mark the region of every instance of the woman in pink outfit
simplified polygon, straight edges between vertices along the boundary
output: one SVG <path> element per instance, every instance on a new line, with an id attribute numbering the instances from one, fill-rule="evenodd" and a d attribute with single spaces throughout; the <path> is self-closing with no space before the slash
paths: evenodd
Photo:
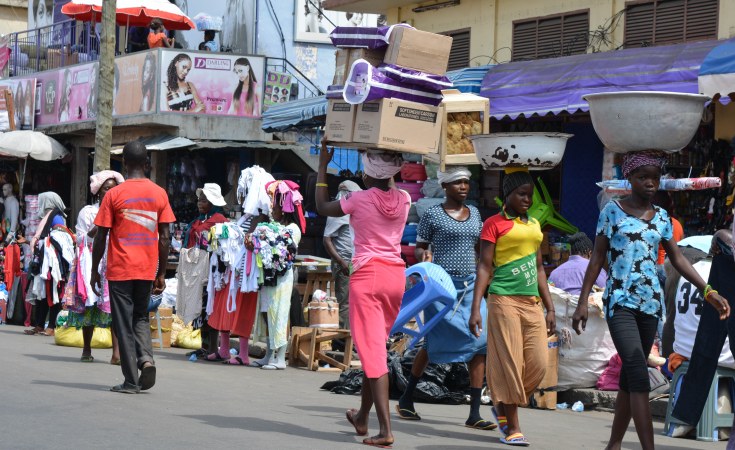
<path id="1" fill-rule="evenodd" d="M 364 372 L 360 410 L 351 409 L 346 412 L 347 419 L 360 437 L 367 434 L 369 413 L 375 403 L 380 427 L 379 435 L 363 439 L 363 443 L 372 446 L 387 447 L 393 444 L 389 410 L 389 387 L 386 344 L 390 330 L 394 323 L 400 308 L 405 286 L 404 263 L 400 256 L 400 242 L 410 206 L 410 197 L 406 192 L 396 189 L 392 182 L 392 177 L 399 172 L 402 164 L 400 156 L 394 153 L 364 153 L 362 157 L 366 190 L 350 193 L 338 201 L 330 201 L 326 181 L 326 170 L 335 150 L 328 151 L 327 142 L 322 141 L 316 189 L 317 212 L 321 215 L 335 217 L 350 214 L 350 224 L 354 231 L 354 250 L 350 283 L 350 328 Z"/>

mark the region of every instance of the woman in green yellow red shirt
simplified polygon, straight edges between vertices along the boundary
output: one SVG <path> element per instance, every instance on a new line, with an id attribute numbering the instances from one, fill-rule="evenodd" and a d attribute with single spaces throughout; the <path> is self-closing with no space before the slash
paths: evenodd
<path id="1" fill-rule="evenodd" d="M 482 330 L 481 301 L 488 287 L 487 314 L 488 318 L 487 377 L 494 405 L 493 409 L 502 435 L 501 442 L 509 445 L 522 446 L 530 445 L 520 429 L 517 407 L 528 403 L 528 399 L 541 382 L 545 374 L 547 359 L 547 336 L 555 331 L 555 313 L 549 292 L 539 249 L 543 236 L 538 221 L 527 214 L 532 202 L 534 185 L 529 172 L 522 170 L 506 174 L 503 182 L 504 204 L 502 212 L 485 221 L 481 235 L 480 252 L 470 325 L 472 332 L 479 337 Z M 540 304 L 541 300 L 546 310 L 546 315 Z"/>

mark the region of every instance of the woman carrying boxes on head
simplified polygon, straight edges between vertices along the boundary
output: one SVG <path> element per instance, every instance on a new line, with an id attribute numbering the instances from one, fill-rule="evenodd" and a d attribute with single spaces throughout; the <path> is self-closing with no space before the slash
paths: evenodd
<path id="1" fill-rule="evenodd" d="M 360 410 L 351 409 L 346 412 L 347 419 L 354 427 L 357 434 L 362 436 L 367 434 L 369 413 L 375 403 L 380 427 L 379 435 L 363 439 L 365 445 L 384 447 L 393 445 L 389 407 L 389 386 L 386 344 L 388 337 L 399 311 L 405 287 L 404 263 L 400 256 L 400 242 L 410 206 L 410 198 L 408 194 L 393 187 L 390 179 L 400 171 L 402 163 L 399 154 L 381 153 L 363 153 L 364 179 L 367 190 L 350 193 L 338 201 L 329 201 L 326 179 L 326 170 L 334 152 L 328 150 L 326 140 L 322 142 L 316 188 L 316 198 L 317 210 L 320 215 L 338 217 L 350 213 L 350 223 L 354 231 L 353 270 L 350 281 L 350 328 L 364 372 Z"/>
<path id="2" fill-rule="evenodd" d="M 413 405 L 413 394 L 417 384 L 429 362 L 438 363 L 468 363 L 471 389 L 471 410 L 465 426 L 490 431 L 498 426 L 492 422 L 485 420 L 480 416 L 481 393 L 485 374 L 485 364 L 487 349 L 487 337 L 485 333 L 478 337 L 474 336 L 468 326 L 471 309 L 477 262 L 477 248 L 482 227 L 482 221 L 477 207 L 464 205 L 470 189 L 470 171 L 464 167 L 453 167 L 444 172 L 437 172 L 438 180 L 445 192 L 446 198 L 443 203 L 429 208 L 419 221 L 416 257 L 419 261 L 433 261 L 449 273 L 457 289 L 457 308 L 448 314 L 426 336 L 426 346 L 420 349 L 415 358 L 407 387 L 396 408 L 399 417 L 408 420 L 421 420 Z M 424 321 L 440 311 L 431 305 L 425 312 Z M 481 315 L 483 322 L 488 314 L 482 299 Z M 431 243 L 433 252 L 428 251 Z"/>
<path id="3" fill-rule="evenodd" d="M 555 332 L 555 314 L 539 250 L 543 237 L 538 221 L 527 214 L 532 202 L 534 187 L 530 174 L 524 169 L 506 174 L 503 183 L 504 204 L 502 212 L 485 221 L 480 238 L 480 255 L 470 325 L 472 332 L 479 337 L 483 330 L 482 326 L 481 305 L 486 288 L 488 289 L 487 314 L 488 339 L 487 377 L 494 406 L 492 410 L 503 435 L 500 442 L 511 445 L 528 446 L 528 441 L 521 432 L 518 414 L 518 405 L 525 405 L 544 377 L 547 363 L 547 336 Z M 544 317 L 541 301 L 546 310 Z"/>

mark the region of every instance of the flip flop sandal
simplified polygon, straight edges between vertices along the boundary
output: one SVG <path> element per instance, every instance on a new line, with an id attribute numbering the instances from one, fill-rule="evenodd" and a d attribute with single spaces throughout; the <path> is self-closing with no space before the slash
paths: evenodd
<path id="1" fill-rule="evenodd" d="M 357 426 L 354 421 L 354 414 L 356 411 L 355 409 L 351 409 L 346 411 L 345 415 L 348 422 L 354 427 L 355 431 L 358 436 L 363 436 L 367 434 L 367 431 L 362 433 L 358 431 Z"/>
<path id="2" fill-rule="evenodd" d="M 239 366 L 247 366 L 250 364 L 245 364 L 243 360 L 238 356 L 236 356 L 232 358 L 227 360 L 222 361 L 222 364 L 226 365 Z"/>
<path id="3" fill-rule="evenodd" d="M 219 353 L 215 352 L 203 357 L 201 361 L 216 362 L 220 362 L 226 360 L 220 356 Z M 215 355 L 213 359 L 212 355 Z"/>
<path id="4" fill-rule="evenodd" d="M 90 363 L 94 362 L 94 357 L 90 355 L 91 356 L 82 356 L 80 359 L 81 362 Z"/>
<path id="5" fill-rule="evenodd" d="M 396 404 L 395 409 L 399 418 L 406 420 L 412 420 L 417 421 L 422 419 L 415 410 L 406 409 L 399 406 L 401 405 Z"/>
<path id="6" fill-rule="evenodd" d="M 36 335 L 42 332 L 42 330 L 32 329 L 26 329 L 28 330 L 24 330 L 24 334 L 27 335 Z"/>
<path id="7" fill-rule="evenodd" d="M 465 427 L 482 430 L 493 430 L 497 428 L 497 424 L 496 424 L 491 421 L 487 421 L 483 419 L 481 419 L 473 423 L 466 422 Z"/>
<path id="8" fill-rule="evenodd" d="M 139 379 L 140 390 L 147 390 L 151 388 L 155 385 L 156 377 L 156 369 L 155 365 L 150 364 L 145 366 L 141 369 L 141 373 Z"/>
<path id="9" fill-rule="evenodd" d="M 526 447 L 530 445 L 529 441 L 526 438 L 522 433 L 515 433 L 506 437 L 500 438 L 500 442 L 507 445 L 514 446 L 521 446 Z"/>
<path id="10" fill-rule="evenodd" d="M 366 438 L 361 442 L 365 445 L 371 446 L 379 448 L 392 449 L 393 447 L 393 443 L 387 444 L 383 444 L 375 442 L 372 438 Z"/>
<path id="11" fill-rule="evenodd" d="M 120 366 L 121 364 L 121 360 L 119 359 L 115 360 L 111 359 L 110 362 L 111 366 L 112 365 Z"/>
<path id="12" fill-rule="evenodd" d="M 507 420 L 505 416 L 499 416 L 495 407 L 493 406 L 491 409 L 493 415 L 497 423 L 499 428 L 498 428 L 501 433 L 504 437 L 507 435 L 508 429 Z"/>

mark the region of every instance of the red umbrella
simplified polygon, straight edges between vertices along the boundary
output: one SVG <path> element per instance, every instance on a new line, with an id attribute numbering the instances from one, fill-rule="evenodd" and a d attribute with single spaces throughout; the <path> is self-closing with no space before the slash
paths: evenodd
<path id="1" fill-rule="evenodd" d="M 159 18 L 167 30 L 187 30 L 196 28 L 194 22 L 175 5 L 166 0 L 117 0 L 116 21 L 118 25 L 133 26 L 148 26 L 153 18 Z M 97 22 L 101 21 L 103 0 L 72 0 L 61 8 L 62 13 L 77 20 Z"/>

